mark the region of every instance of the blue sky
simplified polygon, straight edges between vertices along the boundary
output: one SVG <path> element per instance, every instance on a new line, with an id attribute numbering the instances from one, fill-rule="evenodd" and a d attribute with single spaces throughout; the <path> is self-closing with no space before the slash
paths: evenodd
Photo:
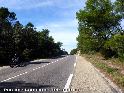
<path id="1" fill-rule="evenodd" d="M 1 6 L 9 8 L 9 10 L 15 12 L 18 19 L 23 25 L 25 25 L 29 22 L 32 22 L 39 31 L 43 29 L 48 29 L 50 30 L 50 34 L 55 40 L 55 42 L 59 41 L 63 43 L 63 47 L 62 48 L 66 49 L 66 51 L 70 52 L 71 49 L 76 48 L 77 42 L 76 43 L 76 38 L 78 35 L 78 31 L 77 26 L 78 28 L 78 23 L 76 19 L 76 13 L 79 9 L 83 9 L 83 8 L 85 5 L 86 0 L 0 0 L 0 6 Z M 123 20 L 122 25 L 124 28 L 124 22 Z M 111 0 L 114 1 L 116 0 Z"/>
<path id="2" fill-rule="evenodd" d="M 85 3 L 86 0 L 0 0 L 0 6 L 3 6 L 9 8 L 9 10 L 15 12 L 18 19 L 23 25 L 27 24 L 28 22 L 32 22 L 38 30 L 47 29 L 51 30 L 50 31 L 50 35 L 52 35 L 56 42 L 59 41 L 63 43 L 63 47 L 62 48 L 66 49 L 69 53 L 71 49 L 76 48 L 76 43 L 77 45 L 76 38 L 78 35 L 78 29 L 77 31 L 78 24 L 76 19 L 76 15 L 75 13 L 80 9 L 84 7 Z"/>

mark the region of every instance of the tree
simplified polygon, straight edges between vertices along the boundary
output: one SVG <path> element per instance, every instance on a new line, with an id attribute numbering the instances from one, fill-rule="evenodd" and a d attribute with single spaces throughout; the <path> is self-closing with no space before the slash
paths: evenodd
<path id="1" fill-rule="evenodd" d="M 80 49 L 82 53 L 84 52 L 88 53 L 86 52 L 96 51 L 96 52 L 100 51 L 103 47 L 105 43 L 105 41 L 109 39 L 113 34 L 118 33 L 115 31 L 120 31 L 117 29 L 120 29 L 120 22 L 122 18 L 121 15 L 118 14 L 113 11 L 113 6 L 110 0 L 87 0 L 86 5 L 83 10 L 79 10 L 76 14 L 78 20 L 79 26 L 78 31 L 79 29 L 79 35 L 77 39 L 78 43 L 78 48 Z"/>
<path id="2" fill-rule="evenodd" d="M 0 8 L 0 60 L 2 60 L 2 63 L 0 63 L 1 64 L 8 64 L 14 56 L 16 54 L 22 61 L 31 60 L 37 58 L 44 58 L 60 56 L 68 52 L 64 51 L 61 49 L 62 43 L 60 42 L 55 43 L 54 38 L 51 36 L 49 36 L 49 32 L 51 32 L 47 29 L 44 29 L 40 32 L 39 33 L 31 22 L 27 23 L 27 25 L 23 26 L 20 22 L 16 20 L 16 14 L 14 12 L 10 12 L 7 8 L 2 8 L 4 7 Z"/>
<path id="3" fill-rule="evenodd" d="M 71 50 L 70 54 L 73 55 L 77 53 L 77 49 L 72 49 L 74 50 Z"/>
<path id="4" fill-rule="evenodd" d="M 55 43 L 53 37 L 51 36 L 49 36 L 49 32 L 51 32 L 47 29 L 44 29 L 40 32 L 38 32 L 38 40 L 39 44 L 38 42 L 39 45 L 37 49 L 38 49 L 37 52 L 38 50 L 37 54 L 40 56 L 38 57 L 53 57 L 57 56 L 62 55 L 61 50 L 62 43 L 60 42 Z"/>
<path id="5" fill-rule="evenodd" d="M 13 55 L 13 45 L 14 41 L 13 43 L 13 37 L 12 39 L 13 35 L 13 25 L 16 19 L 16 14 L 14 12 L 10 12 L 7 8 L 1 7 L 0 10 L 0 60 L 3 60 L 2 62 L 4 63 L 2 64 L 8 64 L 6 63 L 10 60 L 12 53 Z"/>
<path id="6" fill-rule="evenodd" d="M 79 49 L 81 53 L 89 53 L 91 51 L 95 51 L 97 46 L 97 42 L 96 42 L 95 38 L 92 37 L 91 33 L 88 32 L 90 32 L 89 28 L 80 28 L 83 29 L 79 31 L 79 34 L 77 38 L 78 44 L 78 49 Z"/>
<path id="7" fill-rule="evenodd" d="M 21 34 L 21 38 L 19 48 L 20 46 L 19 50 L 20 48 L 20 53 L 19 54 L 23 56 L 24 59 L 32 59 L 34 55 L 35 50 L 38 48 L 38 34 L 35 29 L 33 24 L 30 22 L 22 29 Z M 27 55 L 22 55 L 25 54 Z"/>
<path id="8" fill-rule="evenodd" d="M 114 3 L 114 7 L 116 8 L 114 8 L 117 13 L 121 14 L 124 19 L 124 0 L 116 0 Z"/>
<path id="9" fill-rule="evenodd" d="M 106 49 L 111 49 L 116 55 L 116 57 L 118 57 L 122 59 L 124 59 L 124 33 L 122 34 L 116 34 L 111 37 L 112 38 L 107 41 L 106 42 L 104 46 Z"/>
<path id="10" fill-rule="evenodd" d="M 14 24 L 13 29 L 13 42 L 14 42 L 13 46 L 14 50 L 13 48 L 14 52 L 15 55 L 15 53 L 20 51 L 21 47 L 20 48 L 22 37 L 23 39 L 22 35 L 23 31 L 22 33 L 23 27 L 23 25 L 18 21 Z"/>

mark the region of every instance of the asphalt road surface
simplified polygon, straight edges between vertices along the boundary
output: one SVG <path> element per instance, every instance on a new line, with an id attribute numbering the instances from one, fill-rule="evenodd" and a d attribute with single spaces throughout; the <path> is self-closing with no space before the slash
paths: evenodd
<path id="1" fill-rule="evenodd" d="M 74 64 L 76 59 L 75 56 L 69 56 L 71 55 L 63 57 L 54 59 L 45 59 L 37 60 L 29 62 L 26 66 L 22 67 L 10 68 L 10 67 L 3 69 L 0 70 L 0 93 L 43 93 L 63 93 L 64 90 L 63 89 L 68 87 L 69 84 L 67 84 L 69 76 L 73 73 L 74 69 Z"/>

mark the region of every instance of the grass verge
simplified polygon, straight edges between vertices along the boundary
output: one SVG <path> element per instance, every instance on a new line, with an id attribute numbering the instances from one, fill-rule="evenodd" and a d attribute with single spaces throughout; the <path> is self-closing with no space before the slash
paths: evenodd
<path id="1" fill-rule="evenodd" d="M 88 55 L 84 54 L 86 55 L 82 55 L 89 61 L 97 68 L 108 77 L 121 88 L 124 93 L 124 74 L 122 74 L 120 70 L 122 70 L 118 68 L 117 69 L 115 65 L 119 66 L 119 64 L 117 64 L 121 62 L 118 62 L 112 59 L 106 60 L 101 57 L 102 56 L 96 55 Z M 108 65 L 107 62 L 108 64 L 108 62 L 113 64 L 114 61 L 114 66 L 113 67 Z M 121 67 L 122 65 L 124 63 L 121 63 Z M 124 69 L 124 66 L 123 67 Z"/>

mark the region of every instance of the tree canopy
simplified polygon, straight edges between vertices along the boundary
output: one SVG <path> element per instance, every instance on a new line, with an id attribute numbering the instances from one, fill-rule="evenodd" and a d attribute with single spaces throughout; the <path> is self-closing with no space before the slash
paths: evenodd
<path id="1" fill-rule="evenodd" d="M 122 8 L 123 8 L 123 4 L 124 4 L 123 0 L 117 0 L 113 3 L 109 0 L 87 0 L 86 3 L 86 7 L 85 5 L 84 9 L 80 9 L 76 14 L 76 18 L 78 19 L 79 28 L 78 26 L 79 34 L 78 38 L 77 36 L 78 45 L 78 49 L 79 49 L 81 53 L 98 52 L 104 51 L 108 49 L 109 48 L 105 48 L 104 45 L 109 42 L 111 41 L 111 43 L 113 42 L 109 39 L 113 39 L 113 36 L 117 35 L 115 34 L 119 34 L 123 33 L 123 28 L 121 26 L 121 22 L 123 19 L 123 14 L 124 12 Z M 113 52 L 113 50 L 109 51 L 112 52 Z M 120 41 L 120 43 L 124 43 L 122 42 Z M 117 41 L 112 41 L 115 42 Z M 117 52 L 116 54 L 118 54 Z"/>
<path id="2" fill-rule="evenodd" d="M 64 53 L 66 52 L 61 49 L 62 43 L 60 42 L 55 42 L 53 37 L 48 35 L 50 31 L 48 29 L 44 29 L 41 31 L 37 31 L 33 24 L 33 23 L 30 22 L 28 23 L 24 26 L 17 20 L 16 15 L 14 12 L 10 12 L 8 9 L 8 8 L 1 7 L 0 10 L 0 59 L 2 63 L 0 63 L 1 64 L 8 64 L 14 55 L 16 54 L 22 58 L 22 59 L 26 60 L 30 60 L 38 58 L 43 58 L 54 57 L 62 55 L 66 54 Z"/>

